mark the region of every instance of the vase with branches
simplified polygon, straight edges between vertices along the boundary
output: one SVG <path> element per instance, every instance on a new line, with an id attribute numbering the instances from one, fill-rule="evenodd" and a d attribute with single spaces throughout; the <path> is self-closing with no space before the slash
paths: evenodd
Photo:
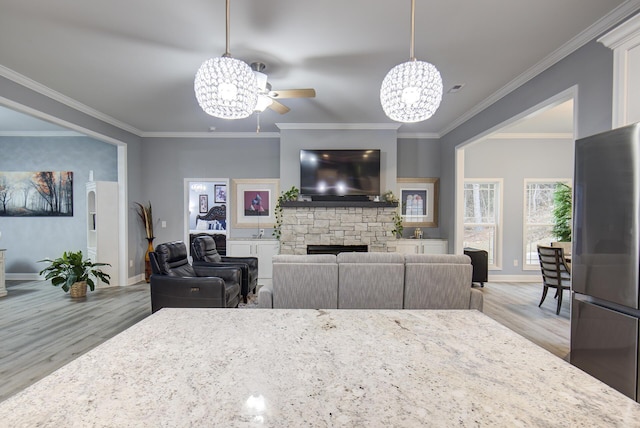
<path id="1" fill-rule="evenodd" d="M 149 252 L 153 252 L 153 240 L 155 239 L 153 229 L 153 223 L 152 206 L 150 200 L 146 206 L 135 201 L 137 213 L 140 219 L 145 232 L 145 237 L 148 242 L 147 249 L 145 255 L 145 281 L 148 282 L 150 281 L 151 270 Z"/>

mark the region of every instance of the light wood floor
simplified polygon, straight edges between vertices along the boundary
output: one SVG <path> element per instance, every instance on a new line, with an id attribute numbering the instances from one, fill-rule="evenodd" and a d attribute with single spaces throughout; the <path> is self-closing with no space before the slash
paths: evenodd
<path id="1" fill-rule="evenodd" d="M 102 288 L 88 294 L 85 299 L 78 300 L 72 299 L 58 288 L 46 282 L 27 282 L 7 281 L 8 296 L 0 298 L 0 401 L 14 394 L 146 317 L 151 314 L 149 288 L 147 283 L 126 287 Z M 559 316 L 555 315 L 555 301 L 551 292 L 542 307 L 537 308 L 542 288 L 540 284 L 508 283 L 487 283 L 484 288 L 479 288 L 484 294 L 484 313 L 561 358 L 566 358 L 569 352 L 569 293 L 565 293 L 566 301 Z"/>

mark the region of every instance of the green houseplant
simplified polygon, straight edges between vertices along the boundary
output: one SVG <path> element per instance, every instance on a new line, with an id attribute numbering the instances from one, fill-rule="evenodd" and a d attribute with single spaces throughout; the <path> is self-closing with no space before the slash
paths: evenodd
<path id="1" fill-rule="evenodd" d="M 82 251 L 73 252 L 71 251 L 65 251 L 61 257 L 52 260 L 47 258 L 38 262 L 48 262 L 51 264 L 40 272 L 40 274 L 46 274 L 45 279 L 50 280 L 53 286 L 61 286 L 65 292 L 71 291 L 71 297 L 84 297 L 86 293 L 87 284 L 92 292 L 95 288 L 95 283 L 91 276 L 109 285 L 110 274 L 104 273 L 100 268 L 102 266 L 111 266 L 107 263 L 95 263 L 88 259 L 83 259 Z"/>
<path id="2" fill-rule="evenodd" d="M 395 211 L 393 215 L 394 228 L 391 232 L 397 238 L 402 238 L 403 230 L 404 229 L 403 224 L 403 220 L 401 216 L 398 211 Z M 382 195 L 382 200 L 387 202 L 398 203 L 398 198 L 394 194 L 392 190 L 389 190 Z"/>
<path id="3" fill-rule="evenodd" d="M 283 210 L 282 203 L 288 201 L 294 201 L 298 199 L 299 193 L 299 189 L 293 185 L 288 191 L 283 191 L 278 198 L 277 203 L 274 210 L 275 214 L 276 222 L 272 235 L 277 239 L 280 240 L 281 236 L 281 228 L 283 220 Z"/>
<path id="4" fill-rule="evenodd" d="M 555 236 L 557 236 L 559 242 L 571 242 L 572 226 L 572 190 L 570 186 L 564 183 L 558 182 L 554 192 L 554 202 L 553 215 L 554 223 L 552 231 Z"/>

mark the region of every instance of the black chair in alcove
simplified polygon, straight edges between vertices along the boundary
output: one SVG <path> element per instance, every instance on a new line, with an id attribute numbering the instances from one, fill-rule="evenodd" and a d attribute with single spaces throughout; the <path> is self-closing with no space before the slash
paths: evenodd
<path id="1" fill-rule="evenodd" d="M 242 277 L 241 292 L 244 303 L 247 303 L 247 298 L 250 292 L 255 292 L 258 281 L 258 259 L 255 257 L 239 257 L 221 256 L 218 252 L 213 237 L 206 235 L 194 237 L 192 246 L 193 266 L 211 266 L 215 267 L 230 266 L 236 266 L 242 268 Z"/>
<path id="2" fill-rule="evenodd" d="M 223 267 L 201 266 L 193 266 L 189 264 L 185 244 L 181 241 L 159 244 L 154 251 L 150 253 L 150 260 L 153 272 L 150 278 L 150 285 L 152 309 L 152 313 L 164 307 L 195 308 L 224 308 L 237 307 L 240 300 L 240 284 L 242 280 L 242 272 L 239 267 L 229 266 Z"/>

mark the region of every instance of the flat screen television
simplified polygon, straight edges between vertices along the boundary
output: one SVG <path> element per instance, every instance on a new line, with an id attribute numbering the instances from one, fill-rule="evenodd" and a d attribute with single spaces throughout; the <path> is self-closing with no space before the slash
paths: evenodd
<path id="1" fill-rule="evenodd" d="M 300 191 L 301 195 L 348 196 L 374 196 L 380 194 L 380 149 L 365 150 L 361 149 L 339 150 L 305 150 L 300 150 Z"/>

